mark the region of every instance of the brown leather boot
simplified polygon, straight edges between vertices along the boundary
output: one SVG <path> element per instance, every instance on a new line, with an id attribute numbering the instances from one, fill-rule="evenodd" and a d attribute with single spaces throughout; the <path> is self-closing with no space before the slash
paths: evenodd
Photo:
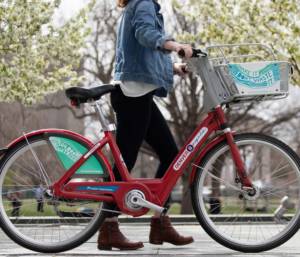
<path id="1" fill-rule="evenodd" d="M 112 221 L 104 221 L 99 231 L 98 242 L 98 249 L 101 250 L 112 250 L 112 248 L 117 248 L 121 250 L 135 250 L 144 247 L 143 243 L 141 242 L 131 242 L 120 232 L 118 222 Z"/>
<path id="2" fill-rule="evenodd" d="M 149 238 L 149 242 L 152 244 L 163 244 L 163 242 L 167 242 L 170 243 L 174 245 L 184 245 L 192 243 L 194 241 L 192 237 L 186 237 L 182 236 L 176 231 L 172 225 L 168 216 L 164 216 L 160 218 L 152 217 L 151 222 L 151 228 Z"/>

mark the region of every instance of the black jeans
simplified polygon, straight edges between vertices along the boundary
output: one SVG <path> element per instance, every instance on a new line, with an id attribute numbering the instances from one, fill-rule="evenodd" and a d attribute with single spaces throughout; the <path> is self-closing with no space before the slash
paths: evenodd
<path id="1" fill-rule="evenodd" d="M 19 217 L 20 215 L 20 209 L 22 205 L 22 202 L 21 201 L 17 199 L 14 199 L 11 201 L 12 205 L 13 208 L 12 209 L 11 215 L 15 217 Z"/>
<path id="2" fill-rule="evenodd" d="M 37 199 L 37 211 L 40 212 L 44 212 L 44 199 Z"/>
<path id="3" fill-rule="evenodd" d="M 128 170 L 131 171 L 134 166 L 137 159 L 138 153 L 144 139 L 149 145 L 150 145 L 159 157 L 160 163 L 156 174 L 156 178 L 161 178 L 177 154 L 178 150 L 175 141 L 167 124 L 163 116 L 153 100 L 153 91 L 141 97 L 128 97 L 123 94 L 120 88 L 119 88 L 111 93 L 111 103 L 116 115 L 117 122 L 116 141 Z M 105 209 L 118 210 L 115 204 L 105 203 L 104 206 Z M 121 181 L 121 178 L 116 167 L 114 167 L 113 170 L 117 181 Z M 118 213 L 106 212 L 106 217 L 118 216 Z"/>

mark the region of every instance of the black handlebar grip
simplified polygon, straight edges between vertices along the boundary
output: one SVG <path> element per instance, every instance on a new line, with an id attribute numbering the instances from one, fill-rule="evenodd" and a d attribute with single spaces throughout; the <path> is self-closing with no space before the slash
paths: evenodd
<path id="1" fill-rule="evenodd" d="M 182 71 L 187 74 L 189 73 L 188 68 L 186 67 L 182 67 Z"/>
<path id="2" fill-rule="evenodd" d="M 207 53 L 202 51 L 201 49 L 193 49 L 193 53 L 192 57 L 207 57 Z"/>
<path id="3" fill-rule="evenodd" d="M 179 50 L 178 55 L 182 58 L 186 57 L 185 56 L 185 52 L 184 49 L 180 49 L 182 50 Z"/>
<path id="4" fill-rule="evenodd" d="M 206 57 L 207 55 L 208 54 L 204 52 L 200 49 L 194 49 L 193 47 L 193 52 L 192 57 L 201 57 L 199 56 Z M 178 53 L 178 54 L 181 58 L 185 58 L 185 53 L 184 49 L 181 49 Z"/>

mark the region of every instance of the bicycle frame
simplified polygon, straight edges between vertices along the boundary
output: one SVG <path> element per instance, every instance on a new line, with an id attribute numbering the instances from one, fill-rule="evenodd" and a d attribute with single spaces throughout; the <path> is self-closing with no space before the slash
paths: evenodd
<path id="1" fill-rule="evenodd" d="M 204 91 L 205 109 L 208 113 L 207 117 L 202 121 L 181 149 L 161 179 L 132 178 L 122 158 L 122 156 L 113 136 L 111 127 L 102 112 L 100 104 L 96 102 L 96 110 L 99 114 L 100 119 L 104 132 L 104 138 L 96 144 L 93 144 L 81 136 L 71 132 L 65 131 L 59 131 L 59 133 L 65 133 L 86 142 L 89 150 L 57 181 L 51 186 L 54 196 L 63 199 L 82 199 L 109 202 L 115 202 L 118 206 L 121 212 L 134 216 L 140 216 L 148 212 L 149 208 L 135 209 L 129 208 L 125 202 L 126 196 L 131 190 L 137 190 L 143 194 L 145 199 L 149 202 L 156 205 L 156 207 L 163 206 L 178 180 L 183 174 L 187 166 L 203 146 L 196 160 L 198 164 L 205 155 L 215 144 L 225 140 L 229 146 L 231 152 L 242 189 L 247 190 L 252 190 L 252 184 L 247 175 L 237 146 L 234 141 L 232 130 L 228 127 L 222 105 L 224 95 L 221 89 L 220 81 L 213 69 L 206 54 L 202 53 L 199 58 L 195 58 L 191 62 L 196 62 L 196 66 L 202 67 L 194 71 L 200 76 L 206 90 Z M 102 159 L 106 169 L 109 173 L 110 181 L 98 182 L 75 182 L 71 180 L 72 177 L 81 166 L 92 154 L 96 154 Z M 109 145 L 117 168 L 123 181 L 116 181 L 110 164 L 101 151 L 106 145 Z M 224 132 L 222 134 L 204 146 L 210 136 L 218 131 Z M 201 172 L 199 168 L 194 168 L 189 178 L 192 183 L 195 172 Z M 27 141 L 26 134 L 12 143 L 8 148 L 25 138 Z M 50 130 L 44 130 L 27 135 L 30 136 L 39 133 L 45 133 Z"/>
<path id="2" fill-rule="evenodd" d="M 122 212 L 135 216 L 141 216 L 147 212 L 149 208 L 144 208 L 137 210 L 130 208 L 125 202 L 126 194 L 133 190 L 137 190 L 143 194 L 143 198 L 157 207 L 161 206 L 165 203 L 178 180 L 183 174 L 187 165 L 195 156 L 210 136 L 215 132 L 222 131 L 223 135 L 218 137 L 213 141 L 203 147 L 196 161 L 198 164 L 205 155 L 215 143 L 226 140 L 233 158 L 242 188 L 246 190 L 252 190 L 252 184 L 247 175 L 237 146 L 234 141 L 231 129 L 227 125 L 225 116 L 222 106 L 224 96 L 221 88 L 220 81 L 213 69 L 206 54 L 201 52 L 200 57 L 190 61 L 196 63 L 195 67 L 200 67 L 194 71 L 200 76 L 206 90 L 204 91 L 205 109 L 208 113 L 207 117 L 202 121 L 181 149 L 161 179 L 152 179 L 132 178 L 122 158 L 122 156 L 113 136 L 111 127 L 102 112 L 100 104 L 96 101 L 95 108 L 99 116 L 104 132 L 104 138 L 96 144 L 92 144 L 87 140 L 79 135 L 66 131 L 64 131 L 86 142 L 89 150 L 57 181 L 51 187 L 55 197 L 69 199 L 85 199 L 108 202 L 115 202 Z M 110 181 L 100 182 L 75 182 L 70 179 L 92 154 L 96 154 L 102 159 L 106 169 L 109 173 Z M 117 168 L 123 181 L 115 181 L 115 177 L 109 163 L 101 151 L 107 145 L 109 145 Z M 23 137 L 13 142 L 9 147 L 21 140 L 25 138 L 27 141 L 26 135 Z M 190 181 L 192 182 L 196 170 L 194 167 Z M 46 133 L 46 130 L 33 133 Z"/>
<path id="3" fill-rule="evenodd" d="M 133 178 L 130 174 L 122 158 L 121 154 L 111 131 L 104 131 L 104 138 L 94 145 L 90 147 L 89 151 L 85 154 L 57 181 L 52 186 L 54 196 L 65 199 L 82 199 L 116 203 L 122 212 L 134 216 L 140 216 L 148 212 L 149 209 L 145 208 L 138 210 L 133 210 L 128 208 L 124 200 L 127 193 L 132 190 L 140 190 L 148 201 L 157 205 L 161 206 L 165 203 L 178 180 L 183 174 L 187 166 L 210 136 L 217 131 L 223 131 L 223 135 L 218 140 L 227 140 L 231 150 L 237 169 L 241 183 L 245 187 L 251 188 L 251 183 L 244 170 L 244 165 L 242 161 L 237 147 L 234 142 L 231 130 L 227 127 L 224 113 L 222 107 L 218 106 L 211 112 L 207 116 L 196 129 L 181 149 L 176 157 L 167 170 L 162 179 Z M 97 153 L 103 159 L 110 176 L 110 182 L 75 182 L 70 179 L 81 165 L 93 154 Z M 108 144 L 111 149 L 115 164 L 119 171 L 122 181 L 115 181 L 115 177 L 107 160 L 100 150 Z M 209 149 L 209 143 L 201 150 L 200 155 L 207 152 Z"/>

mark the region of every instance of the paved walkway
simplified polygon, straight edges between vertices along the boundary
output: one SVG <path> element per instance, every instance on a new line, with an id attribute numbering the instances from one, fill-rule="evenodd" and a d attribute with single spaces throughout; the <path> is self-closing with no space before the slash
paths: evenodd
<path id="1" fill-rule="evenodd" d="M 14 257 L 24 256 L 28 257 L 33 256 L 42 256 L 49 257 L 70 256 L 81 257 L 92 256 L 124 256 L 129 255 L 130 257 L 135 256 L 198 256 L 202 257 L 207 256 L 211 257 L 214 256 L 220 257 L 227 256 L 233 257 L 238 256 L 261 256 L 268 257 L 279 256 L 290 257 L 295 256 L 300 257 L 300 231 L 288 242 L 282 246 L 274 250 L 268 252 L 257 254 L 246 254 L 233 251 L 226 248 L 213 241 L 203 230 L 200 226 L 195 224 L 185 225 L 176 225 L 176 228 L 182 233 L 186 235 L 192 235 L 196 241 L 193 244 L 186 246 L 177 247 L 170 244 L 165 244 L 161 246 L 152 245 L 148 243 L 149 224 L 132 224 L 127 223 L 125 224 L 121 224 L 121 228 L 130 239 L 143 241 L 145 246 L 143 249 L 135 251 L 100 251 L 96 249 L 96 236 L 81 246 L 68 252 L 54 255 L 35 253 L 25 249 L 17 245 L 7 238 L 5 234 L 0 229 L 0 257 L 7 256 L 16 256 Z"/>

